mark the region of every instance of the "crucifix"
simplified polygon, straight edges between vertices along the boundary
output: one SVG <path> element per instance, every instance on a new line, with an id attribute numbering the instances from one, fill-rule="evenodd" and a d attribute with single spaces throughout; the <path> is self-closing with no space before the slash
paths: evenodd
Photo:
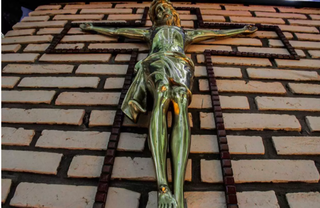
<path id="1" fill-rule="evenodd" d="M 127 38 L 138 39 L 146 42 L 150 46 L 150 51 L 147 57 L 136 64 L 135 69 L 136 75 L 127 93 L 122 105 L 123 112 L 132 120 L 136 123 L 139 113 L 147 113 L 147 91 L 150 92 L 153 98 L 153 106 L 149 126 L 148 144 L 151 151 L 156 174 L 158 191 L 158 208 L 182 208 L 186 207 L 184 200 L 184 193 L 183 191 L 187 162 L 190 149 L 191 133 L 188 117 L 188 107 L 192 98 L 192 88 L 194 73 L 194 62 L 184 54 L 186 49 L 190 44 L 210 39 L 226 38 L 239 34 L 248 34 L 253 33 L 258 29 L 250 25 L 240 29 L 220 30 L 206 30 L 202 29 L 190 30 L 184 30 L 181 26 L 179 15 L 169 0 L 155 0 L 150 4 L 149 15 L 153 24 L 150 29 L 123 28 L 103 28 L 94 26 L 90 23 L 81 24 L 80 28 L 85 31 L 94 31 L 98 33 L 110 36 L 122 36 Z M 167 156 L 168 135 L 167 130 L 167 113 L 170 105 L 173 105 L 173 122 L 170 143 L 170 147 L 172 155 L 171 159 L 173 168 L 173 190 L 169 186 L 166 172 L 167 168 L 166 160 Z"/>

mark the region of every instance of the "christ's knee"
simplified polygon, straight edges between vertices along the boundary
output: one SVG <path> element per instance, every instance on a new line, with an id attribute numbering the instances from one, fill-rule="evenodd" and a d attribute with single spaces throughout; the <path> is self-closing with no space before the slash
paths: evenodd
<path id="1" fill-rule="evenodd" d="M 153 94 L 154 101 L 156 105 L 160 105 L 161 106 L 167 103 L 170 97 L 170 87 L 169 83 L 162 81 L 160 81 L 156 83 L 155 88 Z"/>
<path id="2" fill-rule="evenodd" d="M 176 103 L 180 105 L 186 105 L 188 104 L 188 100 L 189 98 L 187 89 L 184 87 L 173 87 L 171 94 L 172 94 L 172 100 Z"/>

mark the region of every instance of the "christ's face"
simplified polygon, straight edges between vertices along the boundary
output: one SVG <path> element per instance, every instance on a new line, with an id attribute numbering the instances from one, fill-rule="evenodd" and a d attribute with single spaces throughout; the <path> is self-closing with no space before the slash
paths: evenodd
<path id="1" fill-rule="evenodd" d="M 170 5 L 163 3 L 158 5 L 155 10 L 156 14 L 156 20 L 155 20 L 157 25 L 172 25 L 174 20 L 174 17 L 172 13 L 172 7 Z"/>

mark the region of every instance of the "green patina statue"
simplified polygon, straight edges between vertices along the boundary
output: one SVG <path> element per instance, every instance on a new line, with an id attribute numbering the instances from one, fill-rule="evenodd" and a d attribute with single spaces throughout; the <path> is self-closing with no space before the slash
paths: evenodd
<path id="1" fill-rule="evenodd" d="M 149 13 L 153 26 L 149 29 L 121 28 L 116 29 L 96 27 L 89 23 L 81 24 L 80 28 L 85 31 L 93 31 L 110 36 L 121 36 L 146 41 L 150 46 L 150 51 L 147 57 L 136 64 L 135 68 L 136 76 L 130 88 L 129 89 L 122 105 L 123 112 L 131 119 L 136 122 L 139 113 L 146 113 L 146 108 L 147 90 L 152 94 L 154 101 L 149 128 L 149 147 L 152 153 L 156 174 L 158 189 L 158 208 L 185 208 L 183 188 L 190 145 L 191 131 L 188 118 L 188 105 L 190 104 L 192 96 L 191 90 L 194 74 L 194 65 L 191 59 L 185 55 L 185 50 L 188 45 L 209 39 L 216 38 L 223 38 L 245 33 L 253 33 L 258 29 L 253 26 L 247 26 L 241 29 L 219 30 L 205 30 L 201 29 L 193 30 L 182 30 L 179 15 L 173 7 L 171 2 L 167 0 L 154 0 L 151 4 Z M 168 140 L 167 135 L 167 120 L 166 118 L 169 106 L 172 102 L 173 106 L 173 121 L 170 145 L 172 155 L 173 179 L 173 192 L 169 187 L 166 171 L 167 167 L 166 161 Z"/>

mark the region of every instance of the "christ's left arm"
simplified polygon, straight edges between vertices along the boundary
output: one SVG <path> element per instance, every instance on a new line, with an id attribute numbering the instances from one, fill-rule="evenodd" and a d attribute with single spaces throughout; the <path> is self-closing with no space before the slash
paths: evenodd
<path id="1" fill-rule="evenodd" d="M 187 44 L 190 44 L 200 42 L 206 40 L 216 38 L 214 39 L 227 38 L 235 35 L 242 34 L 246 34 L 255 33 L 253 32 L 257 31 L 257 27 L 249 25 L 250 26 L 246 26 L 243 28 L 238 29 L 222 30 L 208 30 L 200 29 L 188 31 L 186 32 L 187 38 Z"/>

